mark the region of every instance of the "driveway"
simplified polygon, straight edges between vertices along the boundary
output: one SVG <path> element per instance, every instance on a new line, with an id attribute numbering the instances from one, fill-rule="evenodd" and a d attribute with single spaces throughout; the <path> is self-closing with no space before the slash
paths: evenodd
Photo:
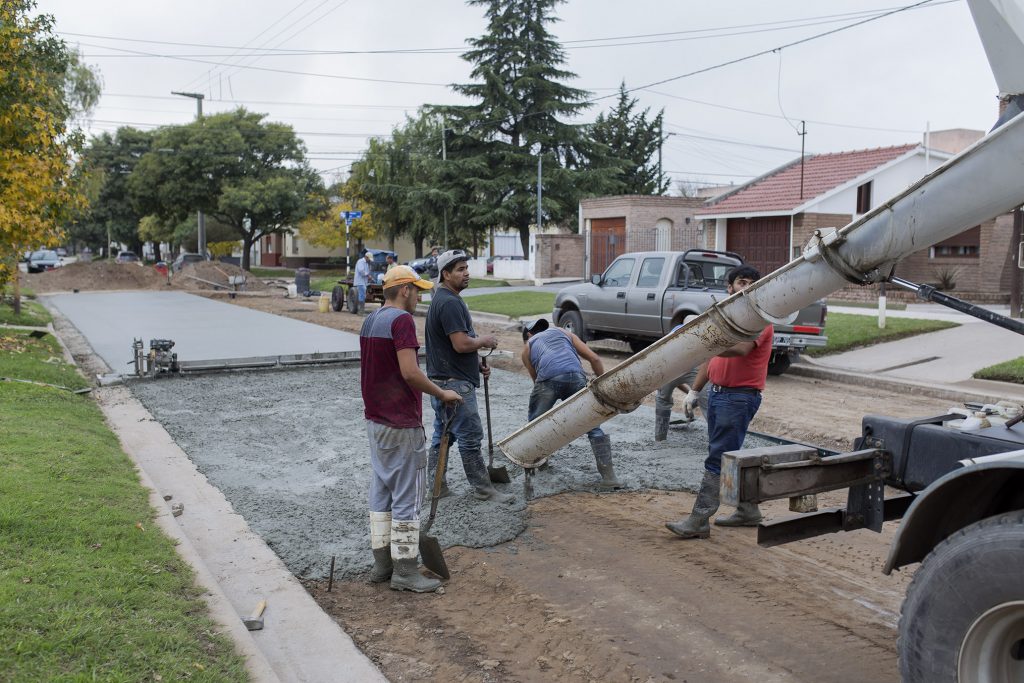
<path id="1" fill-rule="evenodd" d="M 133 292 L 59 294 L 47 298 L 84 336 L 97 354 L 117 373 L 125 372 L 132 357 L 131 347 L 133 339 L 142 338 L 147 350 L 150 339 L 170 339 L 175 341 L 174 349 L 181 361 L 202 361 L 296 354 L 359 351 L 358 335 L 205 298 L 182 292 Z"/>

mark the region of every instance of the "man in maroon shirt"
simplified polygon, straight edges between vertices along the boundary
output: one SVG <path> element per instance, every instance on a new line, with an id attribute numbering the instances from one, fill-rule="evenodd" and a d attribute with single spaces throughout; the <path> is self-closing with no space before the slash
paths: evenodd
<path id="1" fill-rule="evenodd" d="M 361 386 L 370 447 L 371 478 L 369 495 L 371 542 L 374 559 L 371 582 L 390 581 L 391 589 L 430 592 L 440 587 L 440 581 L 422 576 L 418 571 L 419 513 L 426 482 L 427 454 L 422 419 L 422 392 L 449 404 L 461 403 L 461 397 L 455 392 L 438 387 L 420 370 L 417 358 L 418 343 L 413 317 L 420 290 L 433 287 L 409 267 L 402 265 L 387 270 L 383 282 L 385 304 L 365 319 L 360 332 L 361 366 Z"/>
<path id="2" fill-rule="evenodd" d="M 719 508 L 721 459 L 723 453 L 741 448 L 750 422 L 760 406 L 773 342 L 773 325 L 768 325 L 754 341 L 739 342 L 701 366 L 685 402 L 685 410 L 691 415 L 705 384 L 711 383 L 706 417 L 708 426 L 709 453 L 700 490 L 691 513 L 687 518 L 665 524 L 668 529 L 682 538 L 708 538 L 710 534 L 709 519 Z M 714 524 L 722 526 L 751 526 L 761 521 L 761 514 L 756 504 L 743 503 L 731 516 L 716 519 Z M 741 265 L 727 273 L 727 290 L 730 295 L 743 290 L 761 278 L 759 272 L 751 266 Z"/>

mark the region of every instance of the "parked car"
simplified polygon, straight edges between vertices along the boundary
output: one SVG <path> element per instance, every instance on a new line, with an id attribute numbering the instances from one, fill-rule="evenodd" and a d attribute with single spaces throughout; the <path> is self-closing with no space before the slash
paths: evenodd
<path id="1" fill-rule="evenodd" d="M 744 262 L 736 253 L 695 249 L 684 252 L 642 252 L 622 254 L 601 274 L 592 275 L 591 282 L 563 288 L 556 296 L 553 313 L 554 323 L 573 332 L 585 340 L 608 338 L 627 342 L 636 353 L 683 323 L 702 313 L 716 301 L 726 298 L 726 277 L 729 270 Z M 783 374 L 805 348 L 826 346 L 827 340 L 824 330 L 827 310 L 823 299 L 801 310 L 789 324 L 775 324 L 773 349 L 768 372 L 775 375 Z"/>
<path id="2" fill-rule="evenodd" d="M 130 251 L 120 251 L 114 260 L 118 263 L 135 263 L 141 266 L 141 261 L 138 255 Z"/>
<path id="3" fill-rule="evenodd" d="M 407 263 L 416 272 L 422 276 L 433 279 L 437 277 L 436 256 L 428 256 L 421 258 L 412 260 Z"/>
<path id="4" fill-rule="evenodd" d="M 493 274 L 494 270 L 494 261 L 499 260 L 523 260 L 523 256 L 503 256 L 500 255 L 488 257 L 486 264 L 486 270 L 487 274 Z"/>
<path id="5" fill-rule="evenodd" d="M 179 272 L 186 264 L 211 260 L 202 254 L 196 253 L 180 253 L 172 263 L 172 272 L 175 273 Z"/>
<path id="6" fill-rule="evenodd" d="M 62 258 L 67 256 L 67 252 L 66 248 L 62 247 L 57 247 L 55 250 L 58 256 Z"/>
<path id="7" fill-rule="evenodd" d="M 63 261 L 54 250 L 39 250 L 34 252 L 29 256 L 27 270 L 31 273 L 37 273 L 51 270 L 63 266 Z"/>

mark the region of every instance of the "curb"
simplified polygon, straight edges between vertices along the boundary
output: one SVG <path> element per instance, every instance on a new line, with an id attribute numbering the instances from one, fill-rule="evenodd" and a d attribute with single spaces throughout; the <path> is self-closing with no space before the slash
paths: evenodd
<path id="1" fill-rule="evenodd" d="M 803 358 L 788 369 L 787 374 L 803 377 L 839 382 L 852 385 L 879 388 L 900 393 L 907 393 L 960 403 L 964 402 L 993 403 L 1003 400 L 1021 400 L 1024 388 L 1018 389 L 1018 393 L 1013 395 L 980 392 L 975 390 L 962 388 L 951 385 L 935 385 L 868 374 L 821 367 L 810 363 Z"/>

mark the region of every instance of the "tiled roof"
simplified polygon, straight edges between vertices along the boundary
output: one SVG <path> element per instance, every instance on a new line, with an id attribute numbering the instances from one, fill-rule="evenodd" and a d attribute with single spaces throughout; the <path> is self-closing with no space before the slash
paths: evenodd
<path id="1" fill-rule="evenodd" d="M 843 184 L 891 161 L 917 148 L 917 143 L 897 146 L 810 156 L 804 160 L 803 197 L 800 196 L 801 166 L 799 159 L 738 189 L 717 202 L 709 205 L 700 215 L 717 215 L 750 212 L 780 211 L 787 212 Z"/>

